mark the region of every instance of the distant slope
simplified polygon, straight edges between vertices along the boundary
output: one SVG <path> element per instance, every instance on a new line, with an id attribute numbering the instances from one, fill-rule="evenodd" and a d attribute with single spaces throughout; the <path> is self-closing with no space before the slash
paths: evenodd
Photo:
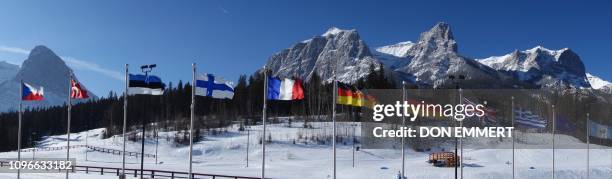
<path id="1" fill-rule="evenodd" d="M 5 61 L 0 61 L 0 83 L 1 83 L 13 78 L 17 73 L 19 69 L 19 66 L 8 63 Z"/>

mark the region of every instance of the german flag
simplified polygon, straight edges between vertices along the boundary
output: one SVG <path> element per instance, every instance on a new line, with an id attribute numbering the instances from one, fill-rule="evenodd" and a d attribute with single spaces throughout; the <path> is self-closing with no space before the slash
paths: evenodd
<path id="1" fill-rule="evenodd" d="M 344 84 L 338 82 L 337 100 L 337 104 L 339 104 L 360 107 L 365 107 L 372 108 L 376 102 L 375 103 L 375 99 L 373 96 L 364 94 L 364 93 L 353 86 Z"/>

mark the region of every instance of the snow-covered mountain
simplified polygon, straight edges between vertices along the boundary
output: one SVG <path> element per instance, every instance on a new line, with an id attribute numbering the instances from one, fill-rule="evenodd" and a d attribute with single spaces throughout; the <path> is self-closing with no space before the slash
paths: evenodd
<path id="1" fill-rule="evenodd" d="M 407 55 L 408 51 L 414 44 L 414 43 L 410 41 L 407 41 L 403 42 L 398 42 L 400 43 L 385 46 L 379 47 L 372 51 L 376 59 L 383 64 L 385 68 L 390 69 L 390 72 L 391 70 L 397 67 L 394 65 L 400 64 L 398 63 L 402 62 L 406 63 L 410 61 L 410 59 Z"/>
<path id="2" fill-rule="evenodd" d="M 69 75 L 76 77 L 72 71 L 61 58 L 48 48 L 44 46 L 36 46 L 30 53 L 27 59 L 24 61 L 19 70 L 11 79 L 1 83 L 0 86 L 0 108 L 0 112 L 4 112 L 10 110 L 16 110 L 19 102 L 20 96 L 19 92 L 21 80 L 37 88 L 41 86 L 44 87 L 44 100 L 36 102 L 24 102 L 24 106 L 29 107 L 36 107 L 58 105 L 64 104 L 68 96 L 69 80 Z M 90 94 L 91 98 L 96 98 L 94 94 Z"/>
<path id="3" fill-rule="evenodd" d="M 610 93 L 612 93 L 612 82 L 607 81 L 600 78 L 589 73 L 586 73 L 587 78 L 592 88 L 595 89 Z"/>
<path id="4" fill-rule="evenodd" d="M 515 50 L 514 52 L 501 56 L 490 57 L 478 60 L 483 64 L 512 76 L 521 81 L 533 84 L 539 87 L 551 88 L 560 87 L 587 88 L 591 87 L 586 77 L 584 65 L 578 55 L 568 48 L 557 50 L 550 50 L 540 46 L 537 46 L 531 49 L 522 51 Z"/>
<path id="5" fill-rule="evenodd" d="M 1 83 L 8 80 L 13 78 L 17 73 L 19 69 L 19 66 L 8 63 L 4 61 L 0 61 L 0 83 Z"/>
<path id="6" fill-rule="evenodd" d="M 385 54 L 391 55 L 397 57 L 405 57 L 408 55 L 408 51 L 414 44 L 414 43 L 410 41 L 406 41 L 404 42 L 400 42 L 396 44 L 389 45 L 376 48 L 376 52 L 379 52 Z"/>
<path id="7" fill-rule="evenodd" d="M 338 80 L 343 82 L 350 83 L 354 82 L 368 74 L 371 66 L 377 69 L 381 66 L 371 52 L 369 48 L 360 37 L 356 30 L 345 30 L 333 27 L 323 34 L 298 43 L 289 48 L 276 53 L 269 58 L 266 65 L 267 68 L 272 70 L 272 76 L 287 77 L 297 76 L 308 81 L 315 72 L 325 81 L 330 82 L 332 78 L 332 71 L 335 67 Z"/>
<path id="8" fill-rule="evenodd" d="M 458 52 L 458 44 L 455 40 L 450 27 L 447 23 L 441 22 L 421 34 L 417 42 L 406 41 L 395 44 L 374 48 L 371 51 L 355 30 L 344 30 L 333 27 L 323 34 L 300 42 L 271 56 L 267 62 L 267 67 L 272 70 L 273 75 L 283 77 L 299 76 L 304 79 L 309 79 L 315 71 L 328 83 L 331 79 L 331 72 L 337 62 L 337 73 L 341 82 L 353 82 L 369 73 L 370 65 L 379 68 L 381 64 L 395 75 L 395 80 L 405 80 L 426 87 L 448 87 L 454 83 L 447 78 L 451 75 L 457 76 L 462 75 L 467 78 L 461 81 L 462 87 L 471 88 L 590 88 L 593 82 L 588 81 L 585 68 L 579 56 L 570 49 L 550 50 L 540 46 L 527 50 L 521 51 L 517 50 L 509 54 L 481 59 L 474 59 L 466 57 Z"/>
<path id="9" fill-rule="evenodd" d="M 406 52 L 399 53 L 401 56 L 406 58 L 406 60 L 401 60 L 393 65 L 393 71 L 396 72 L 399 78 L 435 88 L 453 83 L 448 78 L 449 74 L 457 76 L 463 75 L 467 78 L 462 83 L 473 88 L 498 88 L 504 86 L 504 81 L 510 80 L 508 77 L 487 66 L 483 65 L 472 59 L 462 56 L 458 52 L 458 48 L 457 43 L 454 39 L 450 26 L 443 22 L 438 23 L 429 30 L 422 33 L 417 43 L 410 45 Z"/>

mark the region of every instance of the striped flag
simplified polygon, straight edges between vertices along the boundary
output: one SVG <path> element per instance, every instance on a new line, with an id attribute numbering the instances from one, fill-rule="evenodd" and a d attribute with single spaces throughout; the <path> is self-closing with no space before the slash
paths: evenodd
<path id="1" fill-rule="evenodd" d="M 608 126 L 606 125 L 600 124 L 591 120 L 588 121 L 589 132 L 590 130 L 589 136 L 590 136 L 602 139 L 612 139 L 612 126 Z"/>
<path id="2" fill-rule="evenodd" d="M 375 99 L 373 96 L 364 94 L 364 93 L 353 86 L 344 84 L 339 82 L 338 81 L 337 98 L 337 102 L 335 103 L 339 104 L 360 107 L 367 107 L 371 108 L 373 107 L 375 103 Z"/>
<path id="3" fill-rule="evenodd" d="M 147 75 L 149 76 L 138 74 L 139 75 L 129 74 L 129 83 L 128 94 L 133 95 L 133 94 L 152 95 L 163 95 L 165 85 L 159 77 L 151 75 Z"/>
<path id="4" fill-rule="evenodd" d="M 545 128 L 547 125 L 547 121 L 541 117 L 528 110 L 518 109 L 514 111 L 515 115 L 515 122 L 522 125 L 529 127 L 538 128 Z"/>
<path id="5" fill-rule="evenodd" d="M 300 100 L 304 98 L 304 93 L 301 79 L 287 79 L 289 78 L 281 79 L 273 77 L 268 77 L 268 92 L 267 99 L 272 100 Z"/>

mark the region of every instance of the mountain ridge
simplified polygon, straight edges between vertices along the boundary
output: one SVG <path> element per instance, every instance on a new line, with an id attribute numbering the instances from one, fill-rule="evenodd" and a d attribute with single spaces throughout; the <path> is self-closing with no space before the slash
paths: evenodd
<path id="1" fill-rule="evenodd" d="M 369 48 L 359 35 L 356 29 L 348 30 L 332 27 L 321 35 L 299 42 L 288 48 L 277 52 L 268 59 L 266 65 L 272 72 L 272 76 L 289 77 L 296 76 L 307 80 L 315 73 L 321 76 L 324 82 L 331 82 L 331 69 L 334 65 L 331 59 L 338 64 L 338 81 L 352 83 L 368 74 L 367 66 L 374 66 L 378 69 L 382 65 L 394 75 L 396 80 L 404 80 L 425 87 L 446 88 L 455 83 L 447 77 L 452 75 L 467 77 L 462 83 L 469 88 L 526 88 L 530 89 L 543 88 L 592 88 L 587 78 L 585 66 L 579 56 L 569 48 L 553 50 L 540 46 L 520 51 L 516 50 L 508 54 L 480 59 L 473 59 L 459 53 L 459 47 L 449 24 L 444 22 L 439 22 L 420 34 L 418 41 L 402 41 L 398 43 L 374 48 Z M 346 36 L 354 37 L 340 41 L 338 39 Z M 344 49 L 358 49 L 358 53 Z M 345 55 L 338 55 L 333 52 L 338 52 Z"/>
<path id="2" fill-rule="evenodd" d="M 68 90 L 70 85 L 69 78 L 71 76 L 78 81 L 77 77 L 61 58 L 50 49 L 45 46 L 39 45 L 34 47 L 15 75 L 10 79 L 0 83 L 0 98 L 9 100 L 0 101 L 0 112 L 15 111 L 20 100 L 19 88 L 20 90 L 20 80 L 37 88 L 44 87 L 45 100 L 36 102 L 24 102 L 24 107 L 45 107 L 65 104 L 69 94 Z M 97 98 L 95 94 L 89 92 L 90 98 Z M 80 84 L 85 88 L 86 88 L 84 84 Z M 74 100 L 79 102 L 84 100 Z"/>

